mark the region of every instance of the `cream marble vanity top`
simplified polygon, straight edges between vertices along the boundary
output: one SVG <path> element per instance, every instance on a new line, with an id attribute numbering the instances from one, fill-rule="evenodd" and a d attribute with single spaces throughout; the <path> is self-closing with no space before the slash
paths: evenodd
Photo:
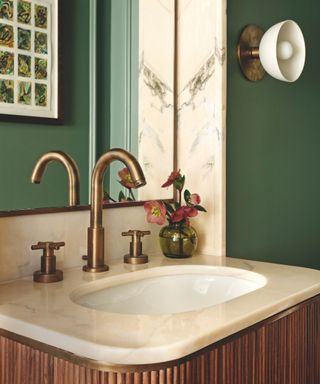
<path id="1" fill-rule="evenodd" d="M 190 259 L 173 260 L 157 255 L 151 257 L 151 261 L 147 264 L 139 266 L 126 265 L 121 262 L 110 263 L 110 271 L 98 274 L 85 273 L 80 269 L 64 271 L 64 280 L 58 283 L 46 284 L 34 283 L 31 277 L 0 284 L 0 328 L 67 351 L 79 356 L 112 365 L 127 365 L 159 363 L 183 357 L 300 302 L 320 293 L 320 271 L 304 268 L 236 259 L 197 255 Z M 265 277 L 267 283 L 262 288 L 226 302 L 202 309 L 183 313 L 152 315 L 138 315 L 109 313 L 87 308 L 73 302 L 69 297 L 75 289 L 84 287 L 91 282 L 117 275 L 131 273 L 156 267 L 180 265 L 221 265 L 255 272 Z"/>

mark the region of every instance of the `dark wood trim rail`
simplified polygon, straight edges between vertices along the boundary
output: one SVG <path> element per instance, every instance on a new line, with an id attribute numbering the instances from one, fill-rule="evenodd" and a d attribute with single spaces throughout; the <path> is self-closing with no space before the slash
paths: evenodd
<path id="1" fill-rule="evenodd" d="M 20 342 L 16 340 L 14 335 L 2 330 L 0 334 L 0 384 L 320 384 L 320 294 L 281 313 L 190 355 L 176 361 L 154 365 L 122 367 L 118 369 L 114 367 L 107 370 L 92 368 L 81 364 L 81 357 L 78 364 L 64 359 L 59 356 Z"/>

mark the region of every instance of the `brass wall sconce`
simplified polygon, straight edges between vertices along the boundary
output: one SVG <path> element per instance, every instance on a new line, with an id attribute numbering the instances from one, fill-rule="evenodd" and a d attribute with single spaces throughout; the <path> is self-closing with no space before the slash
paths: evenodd
<path id="1" fill-rule="evenodd" d="M 258 26 L 250 24 L 243 29 L 240 35 L 237 47 L 237 56 L 240 67 L 245 77 L 251 81 L 257 81 L 262 79 L 266 72 L 273 77 L 282 81 L 293 82 L 297 80 L 301 74 L 304 67 L 305 59 L 305 44 L 303 34 L 297 23 L 291 20 L 285 20 L 274 25 L 265 32 Z"/>

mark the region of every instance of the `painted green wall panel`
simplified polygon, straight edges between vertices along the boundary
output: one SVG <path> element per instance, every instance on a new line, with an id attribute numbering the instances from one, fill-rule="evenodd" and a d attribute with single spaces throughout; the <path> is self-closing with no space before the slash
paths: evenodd
<path id="1" fill-rule="evenodd" d="M 110 148 L 122 147 L 137 155 L 138 131 L 138 30 L 138 0 L 108 0 L 102 3 L 98 3 L 98 80 L 98 141 L 97 145 L 98 155 L 100 155 Z M 119 178 L 116 172 L 125 166 L 118 162 L 113 162 L 107 172 L 105 178 L 105 188 L 113 198 L 117 199 L 119 191 L 123 189 L 117 181 Z"/>
<path id="2" fill-rule="evenodd" d="M 88 195 L 88 62 L 88 25 L 89 21 L 88 14 L 89 9 L 87 0 L 69 0 L 66 2 L 62 0 L 64 32 L 63 36 L 64 54 L 64 100 L 65 122 L 63 126 L 56 126 L 41 124 L 34 125 L 30 124 L 0 122 L 0 176 L 1 180 L 0 197 L 0 210 L 7 209 L 18 209 L 32 207 L 55 206 L 67 205 L 68 201 L 67 182 L 66 172 L 61 165 L 50 164 L 41 184 L 37 185 L 30 184 L 30 178 L 36 159 L 45 152 L 54 149 L 63 150 L 70 154 L 77 162 L 81 171 L 81 203 L 87 203 Z"/>
<path id="3" fill-rule="evenodd" d="M 110 48 L 109 52 L 110 68 L 110 96 L 109 100 L 110 106 L 109 127 L 109 148 L 124 147 L 125 139 L 126 113 L 125 96 L 126 98 L 126 78 L 127 40 L 127 13 L 128 9 L 127 4 L 127 0 L 110 0 L 110 9 L 111 13 L 110 26 Z M 113 162 L 108 171 L 107 182 L 110 176 L 110 182 L 105 185 L 109 187 L 108 191 L 113 198 L 117 200 L 118 192 L 121 188 L 115 180 L 119 180 L 117 173 L 119 169 L 123 168 L 123 165 L 118 162 Z"/>
<path id="4" fill-rule="evenodd" d="M 306 3 L 286 1 L 228 0 L 228 101 L 227 124 L 227 252 L 229 256 L 320 268 L 320 237 L 319 233 L 320 201 L 320 178 L 317 171 L 320 164 L 320 128 L 318 115 L 320 95 L 320 75 L 319 71 L 320 53 L 317 40 L 318 17 L 320 10 L 320 3 L 315 0 L 310 0 Z M 307 52 L 306 65 L 301 78 L 293 84 L 278 81 L 268 76 L 259 83 L 250 83 L 241 74 L 236 61 L 235 48 L 240 31 L 247 23 L 255 23 L 266 29 L 277 21 L 292 19 L 298 22 L 305 36 Z"/>
<path id="5" fill-rule="evenodd" d="M 138 157 L 138 138 L 139 100 L 139 0 L 134 0 L 136 1 L 131 1 L 131 50 L 130 54 L 131 70 L 131 78 L 130 82 L 131 84 L 130 105 L 131 109 L 130 114 L 131 134 L 130 143 L 130 151 Z"/>
<path id="6" fill-rule="evenodd" d="M 98 77 L 97 86 L 97 123 L 98 127 L 97 138 L 97 152 L 99 156 L 109 148 L 110 144 L 110 96 L 111 92 L 110 87 L 110 68 L 111 64 L 110 57 L 111 35 L 111 0 L 106 1 L 98 1 L 97 4 L 97 79 Z"/>

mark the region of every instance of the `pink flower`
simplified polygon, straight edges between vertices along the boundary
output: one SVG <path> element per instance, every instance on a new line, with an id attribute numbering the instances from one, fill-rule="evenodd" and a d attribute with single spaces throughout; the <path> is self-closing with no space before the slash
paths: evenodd
<path id="1" fill-rule="evenodd" d="M 180 170 L 178 171 L 172 171 L 167 180 L 164 184 L 161 185 L 161 187 L 168 187 L 174 183 L 174 181 L 181 177 Z"/>
<path id="2" fill-rule="evenodd" d="M 144 208 L 147 213 L 147 222 L 151 223 L 155 223 L 161 225 L 165 224 L 166 218 L 166 209 L 163 203 L 158 201 L 148 201 L 144 203 Z"/>
<path id="3" fill-rule="evenodd" d="M 190 225 L 190 218 L 197 216 L 199 211 L 206 212 L 205 208 L 200 205 L 201 200 L 199 195 L 196 193 L 191 194 L 188 188 L 184 190 L 185 176 L 180 174 L 180 170 L 176 171 L 172 171 L 167 180 L 161 187 L 168 187 L 172 185 L 175 191 L 177 192 L 175 198 L 176 201 L 172 203 L 160 201 L 145 202 L 144 207 L 147 213 L 147 222 L 152 223 L 163 224 L 167 218 L 169 224 L 173 223 L 177 223 L 180 225 Z M 182 196 L 184 199 L 186 205 L 182 205 Z"/>
<path id="4" fill-rule="evenodd" d="M 185 213 L 183 207 L 181 207 L 174 211 L 171 216 L 171 220 L 173 223 L 177 223 L 181 221 L 185 218 Z"/>
<path id="5" fill-rule="evenodd" d="M 191 194 L 190 198 L 190 202 L 192 205 L 196 205 L 200 204 L 201 200 L 199 195 L 195 193 L 193 194 Z"/>
<path id="6" fill-rule="evenodd" d="M 182 206 L 173 212 L 171 216 L 171 220 L 173 223 L 177 223 L 181 221 L 190 217 L 194 217 L 197 216 L 198 212 L 197 209 L 196 209 L 192 207 Z"/>
<path id="7" fill-rule="evenodd" d="M 198 213 L 197 209 L 196 209 L 192 207 L 184 207 L 184 211 L 185 211 L 186 218 L 189 217 L 194 217 L 198 215 Z"/>
<path id="8" fill-rule="evenodd" d="M 130 174 L 128 168 L 124 167 L 120 172 L 119 170 L 118 175 L 120 178 L 120 184 L 121 184 L 125 187 L 129 189 L 134 188 L 135 186 L 135 184 L 134 184 Z"/>

